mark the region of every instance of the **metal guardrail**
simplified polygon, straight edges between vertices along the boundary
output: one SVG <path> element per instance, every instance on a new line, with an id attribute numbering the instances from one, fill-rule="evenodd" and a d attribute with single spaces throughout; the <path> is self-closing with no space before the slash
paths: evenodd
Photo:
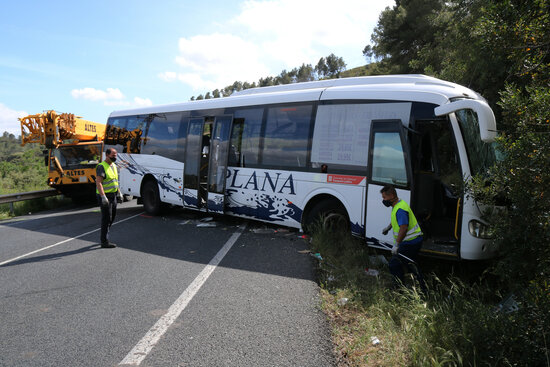
<path id="1" fill-rule="evenodd" d="M 34 199 L 40 198 L 60 195 L 61 193 L 55 189 L 48 189 L 46 190 L 42 190 L 29 192 L 9 194 L 5 195 L 0 195 L 0 204 L 4 204 L 9 203 L 10 205 L 10 210 L 13 214 L 14 209 L 12 204 L 15 202 Z"/>

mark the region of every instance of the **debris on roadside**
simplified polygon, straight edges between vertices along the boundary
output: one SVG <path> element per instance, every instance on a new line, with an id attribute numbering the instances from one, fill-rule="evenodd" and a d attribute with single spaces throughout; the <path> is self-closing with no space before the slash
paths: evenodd
<path id="1" fill-rule="evenodd" d="M 209 228 L 217 227 L 217 224 L 215 223 L 200 223 L 196 225 L 196 227 Z"/>
<path id="2" fill-rule="evenodd" d="M 275 233 L 275 230 L 270 228 L 265 227 L 262 227 L 258 228 L 252 228 L 251 227 L 250 232 L 258 234 L 270 234 Z"/>
<path id="3" fill-rule="evenodd" d="M 379 337 L 373 336 L 372 336 L 370 340 L 371 340 L 371 344 L 375 346 L 379 345 L 381 343 L 379 339 L 377 338 Z"/>
<path id="4" fill-rule="evenodd" d="M 301 250 L 297 252 L 301 254 L 306 254 L 311 253 L 311 250 L 307 250 L 307 249 L 305 250 Z"/>
<path id="5" fill-rule="evenodd" d="M 317 260 L 322 261 L 323 261 L 323 259 L 320 253 L 314 253 L 316 254 L 311 253 L 311 256 L 315 257 Z"/>
<path id="6" fill-rule="evenodd" d="M 375 265 L 388 265 L 388 261 L 384 255 L 375 255 L 373 256 L 369 256 L 369 263 Z"/>
<path id="7" fill-rule="evenodd" d="M 339 306 L 343 306 L 348 303 L 349 299 L 344 297 L 345 298 L 342 298 L 338 299 L 337 303 Z"/>
<path id="8" fill-rule="evenodd" d="M 516 312 L 519 310 L 519 306 L 516 300 L 515 299 L 515 295 L 512 293 L 501 302 L 497 305 L 495 313 L 496 312 L 502 312 L 507 314 L 509 313 Z"/>
<path id="9" fill-rule="evenodd" d="M 366 268 L 365 270 L 365 274 L 369 276 L 378 277 L 380 273 L 378 270 L 371 268 Z"/>

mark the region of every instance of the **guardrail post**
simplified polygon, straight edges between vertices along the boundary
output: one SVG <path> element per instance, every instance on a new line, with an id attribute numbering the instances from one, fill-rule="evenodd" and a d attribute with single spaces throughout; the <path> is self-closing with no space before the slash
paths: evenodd
<path id="1" fill-rule="evenodd" d="M 12 201 L 10 204 L 10 214 L 13 215 L 14 215 L 14 204 Z"/>

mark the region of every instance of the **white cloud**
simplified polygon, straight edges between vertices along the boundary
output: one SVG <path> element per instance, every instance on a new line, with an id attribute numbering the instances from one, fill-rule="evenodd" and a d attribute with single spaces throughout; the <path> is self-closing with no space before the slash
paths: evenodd
<path id="1" fill-rule="evenodd" d="M 395 5 L 395 0 L 366 1 L 362 0 L 339 0 L 336 6 L 333 0 L 274 0 L 268 1 L 248 0 L 241 3 L 241 13 L 224 23 L 212 23 L 213 29 L 223 29 L 223 33 L 217 32 L 180 38 L 179 43 L 179 54 L 175 59 L 181 70 L 159 73 L 159 78 L 168 82 L 180 81 L 191 86 L 196 90 L 210 90 L 227 86 L 236 80 L 252 82 L 269 75 L 275 75 L 284 69 L 297 67 L 304 63 L 316 64 L 319 59 L 332 53 L 344 59 L 350 68 L 366 63 L 361 51 L 370 40 L 370 36 L 378 20 L 380 13 L 385 7 Z"/>
<path id="2" fill-rule="evenodd" d="M 394 0 L 367 1 L 363 0 L 339 0 L 336 6 L 333 0 L 317 0 L 313 2 L 306 0 L 285 0 L 263 1 L 249 0 L 244 3 L 240 14 L 232 20 L 232 24 L 238 24 L 247 28 L 250 34 L 256 35 L 263 39 L 262 43 L 264 52 L 281 61 L 289 67 L 297 66 L 304 62 L 313 64 L 321 57 L 328 55 L 332 52 L 349 62 L 349 52 L 355 52 L 360 55 L 363 48 L 370 40 L 370 35 L 378 20 L 381 11 L 387 7 L 395 4 Z"/>
<path id="3" fill-rule="evenodd" d="M 124 94 L 117 88 L 109 88 L 105 91 L 92 88 L 84 88 L 80 89 L 72 89 L 71 94 L 76 100 L 81 98 L 87 100 L 98 101 L 121 100 L 125 99 Z"/>
<path id="4" fill-rule="evenodd" d="M 88 88 L 74 89 L 70 92 L 74 99 L 83 99 L 93 101 L 103 101 L 104 106 L 140 107 L 152 105 L 152 101 L 148 98 L 134 97 L 133 101 L 128 101 L 123 93 L 117 88 L 107 88 L 106 91 L 87 87 Z"/>
<path id="5" fill-rule="evenodd" d="M 178 79 L 178 75 L 176 72 L 172 72 L 166 71 L 168 72 L 159 73 L 158 76 L 161 79 L 165 81 L 170 82 L 174 81 Z"/>
<path id="6" fill-rule="evenodd" d="M 134 100 L 133 106 L 138 107 L 143 107 L 150 106 L 153 104 L 151 100 L 147 98 L 145 98 L 135 97 Z"/>
<path id="7" fill-rule="evenodd" d="M 187 72 L 177 74 L 177 79 L 192 86 L 196 90 L 221 88 L 234 82 L 237 76 L 242 80 L 255 80 L 269 73 L 269 69 L 259 60 L 261 52 L 258 46 L 238 36 L 227 34 L 214 33 L 210 35 L 200 35 L 189 38 L 180 38 L 179 43 L 180 53 L 175 62 Z M 174 73 L 166 72 L 163 77 L 174 80 Z"/>
<path id="8" fill-rule="evenodd" d="M 0 134 L 6 131 L 17 136 L 21 136 L 21 126 L 18 118 L 27 116 L 30 114 L 25 111 L 20 111 L 14 110 L 0 103 Z"/>

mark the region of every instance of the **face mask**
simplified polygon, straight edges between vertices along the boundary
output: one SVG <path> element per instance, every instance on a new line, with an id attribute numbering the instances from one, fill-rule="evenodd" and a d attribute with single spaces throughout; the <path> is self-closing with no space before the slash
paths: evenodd
<path id="1" fill-rule="evenodd" d="M 387 207 L 390 207 L 392 203 L 392 201 L 390 200 L 382 200 L 383 205 Z"/>
<path id="2" fill-rule="evenodd" d="M 117 158 L 115 157 L 109 157 L 110 160 L 112 160 L 110 161 L 114 163 L 114 161 L 115 163 Z"/>

